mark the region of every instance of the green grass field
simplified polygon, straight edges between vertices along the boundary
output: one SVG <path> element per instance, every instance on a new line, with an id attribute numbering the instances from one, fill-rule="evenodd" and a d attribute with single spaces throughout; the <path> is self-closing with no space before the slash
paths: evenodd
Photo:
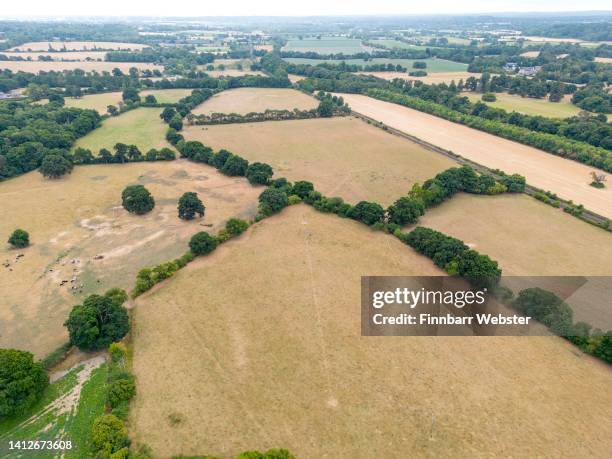
<path id="1" fill-rule="evenodd" d="M 386 48 L 393 49 L 409 49 L 418 50 L 425 49 L 427 46 L 416 45 L 405 43 L 397 40 L 391 39 L 374 39 L 368 41 L 372 43 Z"/>
<path id="2" fill-rule="evenodd" d="M 334 54 L 338 53 L 351 54 L 367 51 L 369 48 L 362 45 L 360 39 L 351 39 L 343 37 L 324 37 L 320 39 L 305 39 L 301 40 L 297 39 L 289 40 L 283 48 L 284 51 L 293 51 L 306 52 L 310 51 L 325 54 Z"/>
<path id="3" fill-rule="evenodd" d="M 459 63 L 442 59 L 421 59 L 418 61 L 423 61 L 427 63 L 427 67 L 425 70 L 430 73 L 467 71 L 468 64 Z M 411 59 L 401 59 L 375 58 L 369 61 L 365 61 L 361 59 L 346 59 L 347 64 L 365 66 L 375 64 L 388 63 L 399 64 L 412 70 L 412 66 L 415 60 Z M 292 63 L 316 65 L 325 62 L 336 63 L 340 63 L 340 60 L 323 60 L 300 58 L 285 58 L 285 60 Z"/>
<path id="4" fill-rule="evenodd" d="M 54 458 L 62 454 L 62 458 L 76 458 L 89 457 L 90 445 L 90 433 L 94 420 L 104 412 L 106 391 L 107 367 L 105 363 L 101 364 L 98 357 L 98 364 L 88 362 L 72 370 L 56 381 L 48 386 L 40 400 L 23 415 L 0 422 L 0 457 L 7 458 L 32 457 L 41 458 Z M 9 450 L 9 440 L 63 440 L 72 442 L 72 448 L 59 452 L 51 450 L 47 451 L 31 451 Z"/>
<path id="5" fill-rule="evenodd" d="M 141 151 L 145 152 L 152 148 L 170 147 L 164 138 L 167 127 L 159 117 L 161 109 L 157 108 L 138 108 L 114 117 L 106 119 L 101 126 L 76 142 L 75 147 L 87 148 L 96 154 L 102 147 L 110 150 L 118 142 L 137 145 Z"/>
<path id="6" fill-rule="evenodd" d="M 529 115 L 536 115 L 555 118 L 565 118 L 574 116 L 580 112 L 580 108 L 572 104 L 567 100 L 563 100 L 559 102 L 550 102 L 546 99 L 537 99 L 502 93 L 496 93 L 497 100 L 494 102 L 485 102 L 491 106 L 503 109 L 510 112 L 513 111 Z M 472 102 L 481 101 L 481 94 L 466 93 L 466 95 Z"/>

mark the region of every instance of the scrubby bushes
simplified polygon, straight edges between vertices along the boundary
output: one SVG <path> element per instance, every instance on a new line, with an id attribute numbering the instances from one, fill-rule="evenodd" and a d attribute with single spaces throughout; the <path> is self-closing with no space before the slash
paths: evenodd
<path id="1" fill-rule="evenodd" d="M 48 384 L 48 376 L 40 363 L 34 362 L 33 356 L 30 352 L 13 349 L 0 349 L 0 419 L 22 413 L 36 402 L 40 397 Z"/>
<path id="2" fill-rule="evenodd" d="M 423 227 L 417 227 L 412 232 L 400 234 L 400 240 L 414 248 L 418 252 L 432 259 L 436 265 L 451 275 L 459 275 L 467 279 L 473 286 L 479 288 L 496 286 L 501 276 L 501 269 L 498 268 L 498 264 L 487 256 L 470 249 L 462 241 L 431 229 Z"/>
<path id="3" fill-rule="evenodd" d="M 126 458 L 128 455 L 128 450 L 130 443 L 126 427 L 121 419 L 111 414 L 105 414 L 95 420 L 92 429 L 91 440 L 94 457 L 111 458 Z"/>
<path id="4" fill-rule="evenodd" d="M 24 248 L 30 245 L 29 237 L 29 233 L 22 229 L 15 229 L 11 235 L 8 240 L 8 242 L 12 247 L 17 248 Z"/>
<path id="5" fill-rule="evenodd" d="M 94 294 L 87 297 L 81 305 L 74 306 L 64 324 L 68 330 L 71 343 L 83 351 L 92 351 L 108 347 L 110 343 L 117 341 L 124 337 L 130 329 L 128 312 L 122 305 L 128 296 L 122 290 L 114 289 L 109 291 L 103 296 Z"/>

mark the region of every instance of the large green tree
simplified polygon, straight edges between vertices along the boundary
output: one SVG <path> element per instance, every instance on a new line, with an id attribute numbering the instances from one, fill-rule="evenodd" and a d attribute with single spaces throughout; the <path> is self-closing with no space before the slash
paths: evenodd
<path id="1" fill-rule="evenodd" d="M 94 294 L 87 297 L 81 305 L 74 306 L 69 315 L 68 319 L 64 324 L 68 329 L 70 340 L 72 344 L 85 351 L 91 351 L 106 348 L 113 342 L 118 341 L 126 335 L 130 328 L 128 312 L 122 305 L 126 295 L 119 295 L 114 288 L 103 296 Z"/>
<path id="2" fill-rule="evenodd" d="M 34 362 L 33 356 L 30 352 L 12 349 L 0 349 L 0 419 L 22 413 L 29 407 L 39 399 L 42 393 L 48 384 L 48 376 L 40 363 Z"/>
<path id="3" fill-rule="evenodd" d="M 73 168 L 72 162 L 60 155 L 54 154 L 47 154 L 43 159 L 41 163 L 40 170 L 41 174 L 45 177 L 50 178 L 57 178 L 61 177 L 66 174 L 71 172 Z"/>
<path id="4" fill-rule="evenodd" d="M 131 185 L 126 187 L 122 193 L 122 206 L 129 212 L 141 215 L 150 211 L 155 207 L 155 202 L 149 191 L 142 185 Z"/>
<path id="5" fill-rule="evenodd" d="M 24 248 L 28 246 L 30 242 L 29 241 L 29 235 L 27 231 L 20 229 L 16 229 L 11 235 L 8 240 L 9 244 L 16 248 Z"/>
<path id="6" fill-rule="evenodd" d="M 198 232 L 190 239 L 189 245 L 191 252 L 195 255 L 205 255 L 211 252 L 216 249 L 218 243 L 217 239 L 206 232 Z"/>
<path id="7" fill-rule="evenodd" d="M 178 202 L 178 214 L 179 218 L 186 220 L 192 220 L 197 213 L 201 217 L 203 217 L 205 212 L 205 207 L 202 202 L 198 197 L 197 193 L 193 192 L 185 192 L 181 197 Z"/>

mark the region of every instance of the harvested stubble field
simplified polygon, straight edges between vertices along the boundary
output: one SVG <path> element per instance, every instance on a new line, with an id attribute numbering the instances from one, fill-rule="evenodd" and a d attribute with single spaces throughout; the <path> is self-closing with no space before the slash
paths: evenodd
<path id="1" fill-rule="evenodd" d="M 291 180 L 308 180 L 314 183 L 316 188 L 327 196 L 339 196 L 354 204 L 362 200 L 372 200 L 387 205 L 408 192 L 415 182 L 421 182 L 456 164 L 454 161 L 429 151 L 414 143 L 389 134 L 354 117 L 338 117 L 303 120 L 277 121 L 209 126 L 189 126 L 184 130 L 185 139 L 198 140 L 216 149 L 225 148 L 235 152 L 252 162 L 259 161 L 269 163 L 274 169 L 276 177 L 285 177 Z"/>
<path id="2" fill-rule="evenodd" d="M 612 58 L 600 57 L 595 57 L 594 60 L 596 62 L 603 63 L 612 64 Z"/>
<path id="3" fill-rule="evenodd" d="M 210 71 L 208 70 L 204 70 L 210 77 L 217 78 L 225 76 L 226 77 L 237 77 L 249 75 L 255 75 L 264 76 L 265 74 L 260 71 L 248 70 L 228 69 L 223 70 L 214 70 Z"/>
<path id="4" fill-rule="evenodd" d="M 101 49 L 106 50 L 110 49 L 117 50 L 139 50 L 147 47 L 149 45 L 119 42 L 104 42 L 82 41 L 43 41 L 41 42 L 29 42 L 10 48 L 10 51 L 38 51 L 47 52 L 51 49 L 61 53 L 64 48 L 67 51 L 92 50 Z"/>
<path id="5" fill-rule="evenodd" d="M 155 454 L 165 458 L 175 454 L 211 454 L 232 457 L 241 450 L 286 446 L 299 457 L 434 457 L 504 456 L 510 449 L 516 457 L 547 457 L 606 456 L 612 447 L 612 387 L 610 369 L 577 352 L 570 344 L 556 337 L 441 338 L 360 337 L 360 275 L 415 275 L 440 274 L 433 264 L 390 236 L 375 232 L 355 222 L 316 212 L 302 204 L 253 226 L 246 234 L 179 272 L 175 278 L 138 299 L 134 312 L 134 369 L 137 379 L 137 394 L 129 414 L 134 441 L 149 444 Z"/>
<path id="6" fill-rule="evenodd" d="M 223 91 L 214 95 L 208 100 L 193 109 L 192 113 L 196 114 L 229 113 L 246 114 L 252 112 L 262 113 L 267 109 L 281 110 L 285 109 L 290 110 L 297 108 L 301 110 L 306 110 L 318 107 L 318 101 L 314 98 L 294 89 L 274 88 L 238 88 L 235 89 Z"/>
<path id="7" fill-rule="evenodd" d="M 159 116 L 161 108 L 141 107 L 125 112 L 118 116 L 105 119 L 100 127 L 76 141 L 75 147 L 81 147 L 89 149 L 96 155 L 102 147 L 112 151 L 114 145 L 119 142 L 127 144 L 134 144 L 144 153 L 152 148 L 171 147 L 165 139 L 165 133 L 168 127 Z"/>
<path id="8" fill-rule="evenodd" d="M 26 349 L 41 357 L 68 339 L 63 324 L 71 307 L 88 294 L 99 293 L 116 286 L 131 290 L 138 269 L 173 259 L 187 251 L 187 243 L 192 234 L 204 230 L 216 232 L 227 219 L 236 216 L 251 218 L 256 213 L 257 197 L 261 190 L 253 187 L 244 179 L 225 177 L 211 167 L 181 160 L 166 162 L 79 166 L 68 177 L 58 180 L 46 180 L 36 171 L 0 184 L 0 234 L 3 241 L 0 245 L 0 262 L 9 261 L 10 267 L 0 266 L 0 324 L 12 324 L 0 326 L 0 347 Z M 156 209 L 144 216 L 133 216 L 121 208 L 121 193 L 125 186 L 137 183 L 145 185 L 156 199 Z M 186 191 L 196 191 L 206 206 L 205 218 L 187 222 L 178 219 L 176 206 L 179 197 Z M 32 246 L 21 250 L 11 250 L 5 242 L 11 232 L 18 227 L 29 231 Z M 77 285 L 76 295 L 71 287 Z M 211 224 L 211 229 L 200 225 Z M 19 254 L 25 255 L 15 261 Z"/>
<path id="9" fill-rule="evenodd" d="M 515 111 L 523 114 L 541 116 L 556 118 L 566 118 L 574 116 L 580 113 L 581 109 L 571 103 L 571 97 L 564 97 L 560 102 L 551 102 L 546 99 L 540 99 L 525 97 L 521 97 L 520 95 L 503 93 L 495 93 L 497 100 L 494 102 L 485 102 L 481 100 L 482 94 L 477 94 L 471 93 L 461 93 L 466 96 L 473 102 L 479 101 L 496 108 L 500 108 L 510 112 Z"/>
<path id="10" fill-rule="evenodd" d="M 118 106 L 122 101 L 122 92 L 116 91 L 112 92 L 86 95 L 79 98 L 65 98 L 65 104 L 69 107 L 76 107 L 86 109 L 93 109 L 97 111 L 101 114 L 106 114 L 108 105 L 113 105 Z M 161 90 L 144 90 L 139 93 L 142 100 L 148 95 L 154 95 L 159 103 L 175 103 L 182 98 L 191 94 L 191 90 L 187 89 L 165 89 Z"/>
<path id="11" fill-rule="evenodd" d="M 481 73 L 469 73 L 465 71 L 460 71 L 458 72 L 446 72 L 428 73 L 428 75 L 423 77 L 414 77 L 405 72 L 357 72 L 360 74 L 372 75 L 382 79 L 391 80 L 398 78 L 415 81 L 421 81 L 427 84 L 436 84 L 445 83 L 449 84 L 452 82 L 459 83 L 460 79 L 464 81 L 470 77 L 481 78 Z"/>
<path id="12" fill-rule="evenodd" d="M 163 72 L 163 66 L 149 63 L 106 62 L 86 62 L 54 61 L 50 62 L 36 61 L 0 61 L 0 69 L 8 69 L 15 72 L 20 71 L 33 73 L 55 71 L 71 70 L 80 69 L 87 73 L 92 72 L 112 72 L 113 69 L 118 68 L 124 73 L 128 73 L 130 68 L 134 67 L 140 70 L 159 70 Z"/>
<path id="13" fill-rule="evenodd" d="M 389 126 L 450 151 L 490 168 L 503 170 L 507 173 L 518 173 L 526 177 L 527 183 L 542 189 L 552 191 L 561 197 L 583 205 L 588 209 L 610 218 L 612 214 L 612 188 L 598 189 L 589 186 L 593 168 L 571 160 L 558 157 L 538 149 L 505 139 L 415 110 L 395 104 L 360 95 L 348 94 L 341 94 L 353 110 L 382 122 Z"/>
<path id="14" fill-rule="evenodd" d="M 104 61 L 106 53 L 105 51 L 68 51 L 66 52 L 9 52 L 0 52 L 0 54 L 3 54 L 9 57 L 21 57 L 25 59 L 30 59 L 33 61 L 37 61 L 40 56 L 49 57 L 55 61 L 72 61 L 99 60 Z"/>

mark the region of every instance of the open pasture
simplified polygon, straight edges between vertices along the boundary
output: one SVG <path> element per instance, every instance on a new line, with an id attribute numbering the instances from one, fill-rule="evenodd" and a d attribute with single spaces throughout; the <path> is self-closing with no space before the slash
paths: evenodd
<path id="1" fill-rule="evenodd" d="M 556 337 L 502 337 L 482 338 L 440 337 L 361 337 L 360 332 L 360 275 L 433 275 L 442 273 L 431 263 L 394 238 L 345 219 L 319 213 L 304 205 L 297 205 L 253 226 L 247 233 L 179 272 L 176 277 L 138 299 L 134 311 L 134 368 L 138 389 L 129 414 L 134 441 L 149 444 L 156 456 L 207 454 L 231 457 L 246 449 L 265 449 L 282 445 L 299 457 L 407 457 L 466 457 L 475 455 L 502 456 L 511 449 L 516 457 L 554 457 L 605 456 L 612 446 L 612 387 L 610 369 L 575 351 L 572 345 Z"/>
<path id="2" fill-rule="evenodd" d="M 281 110 L 285 109 L 290 110 L 297 108 L 301 110 L 306 110 L 318 107 L 318 101 L 314 98 L 294 89 L 274 88 L 238 88 L 235 89 L 223 91 L 214 95 L 209 99 L 192 110 L 193 114 L 231 113 L 246 114 L 252 112 L 263 112 L 267 109 Z"/>
<path id="3" fill-rule="evenodd" d="M 192 89 L 182 89 L 162 89 L 144 90 L 140 92 L 141 99 L 144 99 L 148 95 L 154 95 L 158 103 L 176 103 L 181 99 L 188 96 L 192 93 Z"/>
<path id="4" fill-rule="evenodd" d="M 42 357 L 67 340 L 67 334 L 63 324 L 72 306 L 80 302 L 87 294 L 102 293 L 112 287 L 131 289 L 134 285 L 136 273 L 142 268 L 175 258 L 187 251 L 187 243 L 192 234 L 204 230 L 216 232 L 230 217 L 252 218 L 256 211 L 257 197 L 261 190 L 251 186 L 244 178 L 230 178 L 220 174 L 214 168 L 181 160 L 169 162 L 77 166 L 71 175 L 59 180 L 46 180 L 36 171 L 0 184 L 0 233 L 3 242 L 0 246 L 0 261 L 9 263 L 10 267 L 0 266 L 0 299 L 3 306 L 0 310 L 0 347 L 26 349 Z M 121 206 L 121 191 L 129 184 L 144 184 L 156 200 L 155 210 L 143 216 L 130 215 Z M 205 218 L 187 222 L 177 219 L 177 199 L 186 191 L 196 191 L 206 207 Z M 13 250 L 4 242 L 16 227 L 29 231 L 32 245 L 25 249 Z"/>
<path id="5" fill-rule="evenodd" d="M 106 53 L 105 51 L 79 51 L 55 52 L 6 52 L 0 51 L 0 54 L 4 54 L 8 57 L 20 57 L 27 60 L 38 61 L 39 57 L 43 56 L 46 58 L 50 58 L 55 61 L 84 61 L 89 60 L 100 61 L 104 61 Z"/>
<path id="6" fill-rule="evenodd" d="M 65 51 L 108 50 L 139 50 L 148 47 L 148 45 L 119 42 L 113 42 L 73 41 L 43 41 L 39 42 L 29 42 L 10 48 L 9 51 L 20 51 L 47 52 L 51 50 L 59 52 Z"/>
<path id="7" fill-rule="evenodd" d="M 411 49 L 416 50 L 425 49 L 426 47 L 424 46 L 407 43 L 398 40 L 390 39 L 372 39 L 374 40 L 369 40 L 369 42 L 380 46 L 385 48 L 392 49 Z"/>
<path id="8" fill-rule="evenodd" d="M 0 61 L 0 69 L 8 69 L 14 72 L 22 71 L 32 73 L 71 70 L 80 69 L 87 73 L 92 72 L 111 72 L 116 68 L 127 74 L 130 68 L 136 68 L 141 71 L 146 70 L 159 70 L 163 72 L 163 66 L 150 63 L 109 62 L 85 61 L 53 61 L 49 62 L 45 61 Z"/>
<path id="9" fill-rule="evenodd" d="M 207 70 L 203 69 L 209 76 L 215 78 L 224 77 L 237 77 L 249 75 L 258 75 L 262 76 L 265 75 L 263 72 L 246 69 L 241 70 L 232 68 L 227 68 L 223 70 Z"/>
<path id="10" fill-rule="evenodd" d="M 424 62 L 428 65 L 424 70 L 430 73 L 467 72 L 467 64 L 460 63 L 447 60 L 434 58 L 426 59 L 401 59 L 379 58 L 374 58 L 367 61 L 360 59 L 343 59 L 347 64 L 365 66 L 375 64 L 389 64 L 400 65 L 407 68 L 411 72 L 413 69 L 413 64 L 415 61 Z M 326 63 L 339 64 L 342 60 L 330 60 L 299 58 L 284 58 L 285 61 L 297 64 L 304 64 L 315 65 L 326 62 Z M 408 77 L 407 72 L 404 76 Z"/>
<path id="11" fill-rule="evenodd" d="M 185 139 L 198 140 L 216 149 L 225 148 L 235 152 L 252 162 L 259 161 L 269 163 L 274 169 L 276 177 L 285 177 L 291 180 L 307 180 L 313 182 L 316 188 L 327 196 L 339 196 L 352 203 L 364 200 L 372 200 L 387 205 L 407 193 L 415 182 L 421 182 L 456 164 L 454 161 L 429 151 L 414 143 L 389 134 L 354 117 L 338 117 L 330 119 L 321 119 L 279 121 L 209 126 L 189 126 L 184 130 Z"/>
<path id="12" fill-rule="evenodd" d="M 103 121 L 101 126 L 83 137 L 78 139 L 75 146 L 90 149 L 95 155 L 102 148 L 112 149 L 116 143 L 134 144 L 144 153 L 152 148 L 171 147 L 165 139 L 165 134 L 168 127 L 158 116 L 162 112 L 160 108 L 141 107 L 107 119 Z"/>
<path id="13" fill-rule="evenodd" d="M 363 52 L 368 52 L 372 48 L 363 45 L 360 39 L 352 39 L 344 37 L 323 37 L 320 39 L 290 39 L 283 48 L 283 51 L 312 52 L 316 52 L 320 54 L 336 54 L 340 53 L 347 54 L 353 54 Z"/>
<path id="14" fill-rule="evenodd" d="M 567 97 L 558 102 L 549 102 L 546 98 L 542 99 L 523 97 L 517 94 L 495 93 L 497 100 L 494 102 L 485 102 L 481 100 L 482 94 L 468 92 L 462 94 L 469 98 L 472 102 L 480 101 L 494 107 L 503 109 L 509 112 L 515 111 L 523 114 L 550 117 L 553 118 L 568 118 L 576 115 L 582 110 L 571 103 L 571 97 Z"/>
<path id="15" fill-rule="evenodd" d="M 97 111 L 101 114 L 106 114 L 108 105 L 118 106 L 122 101 L 122 91 L 86 95 L 79 98 L 69 97 L 65 98 L 65 105 L 69 107 L 74 107 L 86 109 L 93 109 Z M 182 98 L 190 95 L 192 91 L 189 89 L 162 89 L 158 90 L 144 90 L 139 93 L 142 100 L 148 95 L 154 95 L 159 103 L 175 103 Z"/>
<path id="16" fill-rule="evenodd" d="M 562 158 L 532 147 L 505 139 L 409 108 L 361 95 L 341 94 L 352 109 L 397 129 L 493 169 L 500 169 L 508 173 L 518 173 L 526 177 L 527 183 L 542 189 L 552 191 L 561 197 L 583 205 L 588 209 L 610 218 L 612 214 L 612 188 L 598 189 L 589 186 L 594 168 L 572 160 Z"/>

